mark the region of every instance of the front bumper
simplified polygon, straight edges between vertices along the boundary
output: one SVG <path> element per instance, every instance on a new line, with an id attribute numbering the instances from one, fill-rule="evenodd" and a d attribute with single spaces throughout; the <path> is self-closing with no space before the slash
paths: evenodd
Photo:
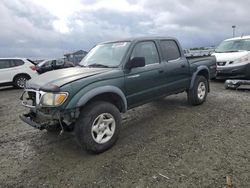
<path id="1" fill-rule="evenodd" d="M 244 64 L 246 65 L 232 66 L 218 66 L 217 69 L 217 73 L 216 78 L 218 79 L 235 78 L 250 78 L 250 64 Z"/>
<path id="2" fill-rule="evenodd" d="M 27 113 L 29 114 L 24 114 L 19 116 L 22 121 L 30 125 L 35 128 L 40 129 L 38 130 L 42 130 L 46 128 L 46 123 L 39 123 L 35 122 L 34 117 L 31 113 Z"/>
<path id="3" fill-rule="evenodd" d="M 250 80 L 226 80 L 225 84 L 225 88 L 230 88 L 235 89 L 243 85 L 244 86 L 245 85 L 246 86 L 250 86 Z"/>

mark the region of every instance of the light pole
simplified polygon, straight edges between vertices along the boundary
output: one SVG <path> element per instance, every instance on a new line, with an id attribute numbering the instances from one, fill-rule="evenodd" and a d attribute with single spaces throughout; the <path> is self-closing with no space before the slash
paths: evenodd
<path id="1" fill-rule="evenodd" d="M 233 32 L 233 37 L 235 37 L 235 33 L 236 25 L 234 25 L 232 26 Z"/>

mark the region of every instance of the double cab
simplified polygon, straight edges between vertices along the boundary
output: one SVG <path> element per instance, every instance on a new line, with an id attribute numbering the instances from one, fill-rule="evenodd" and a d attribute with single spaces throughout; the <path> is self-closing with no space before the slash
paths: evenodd
<path id="1" fill-rule="evenodd" d="M 74 131 L 78 143 L 88 151 L 94 153 L 98 153 L 103 152 L 111 147 L 117 141 L 121 125 L 121 114 L 132 108 L 136 107 L 149 102 L 157 98 L 179 93 L 183 92 L 187 93 L 188 102 L 192 105 L 199 105 L 204 102 L 210 89 L 209 84 L 210 77 L 214 77 L 216 73 L 216 61 L 214 56 L 209 57 L 187 60 L 177 39 L 169 37 L 156 37 L 154 38 L 137 38 L 105 42 L 95 46 L 80 63 L 78 67 L 63 69 L 45 73 L 27 82 L 21 99 L 24 106 L 30 109 L 28 114 L 19 115 L 23 121 L 36 128 L 51 131 L 59 130 L 64 131 Z"/>

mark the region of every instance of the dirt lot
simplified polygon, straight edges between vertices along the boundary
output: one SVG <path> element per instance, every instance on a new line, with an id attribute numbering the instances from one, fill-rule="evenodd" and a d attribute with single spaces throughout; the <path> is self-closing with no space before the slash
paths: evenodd
<path id="1" fill-rule="evenodd" d="M 38 131 L 20 121 L 18 115 L 24 112 L 24 108 L 20 106 L 18 98 L 22 91 L 13 89 L 0 89 L 0 187 L 123 187 L 202 187 L 222 187 L 225 180 L 225 175 L 231 175 L 235 184 L 240 188 L 250 188 L 250 90 L 234 91 L 224 90 L 223 84 L 213 82 L 211 86 L 212 91 L 203 105 L 195 107 L 189 106 L 186 101 L 186 94 L 181 94 L 169 97 L 129 111 L 123 118 L 123 126 L 120 137 L 116 145 L 108 151 L 99 155 L 90 155 L 80 149 L 75 143 L 74 136 L 68 133 L 61 136 L 49 134 L 45 131 Z"/>

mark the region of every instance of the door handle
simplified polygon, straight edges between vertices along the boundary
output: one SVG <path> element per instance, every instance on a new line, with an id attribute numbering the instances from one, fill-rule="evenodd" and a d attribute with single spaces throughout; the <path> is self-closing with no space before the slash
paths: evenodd
<path id="1" fill-rule="evenodd" d="M 160 70 L 158 71 L 160 74 L 164 72 L 164 70 Z"/>
<path id="2" fill-rule="evenodd" d="M 135 74 L 137 75 L 128 76 L 128 78 L 135 78 L 140 77 L 140 74 Z"/>
<path id="3" fill-rule="evenodd" d="M 187 65 L 183 64 L 182 63 L 181 68 L 185 68 L 186 66 Z"/>

